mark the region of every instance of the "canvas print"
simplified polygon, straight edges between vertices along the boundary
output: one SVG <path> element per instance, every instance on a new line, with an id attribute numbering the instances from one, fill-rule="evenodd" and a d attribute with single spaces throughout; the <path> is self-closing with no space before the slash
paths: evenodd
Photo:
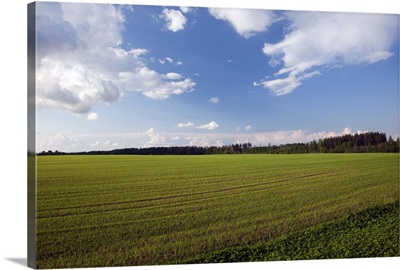
<path id="1" fill-rule="evenodd" d="M 36 2 L 28 5 L 28 136 L 28 219 L 28 262 L 30 267 L 42 269 L 297 260 L 380 257 L 398 257 L 399 248 L 399 15 L 381 14 L 143 5 L 47 2 Z"/>

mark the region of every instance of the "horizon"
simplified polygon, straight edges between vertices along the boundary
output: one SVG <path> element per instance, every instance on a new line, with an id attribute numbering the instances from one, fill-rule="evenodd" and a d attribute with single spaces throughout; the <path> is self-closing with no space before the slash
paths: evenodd
<path id="1" fill-rule="evenodd" d="M 376 130 L 394 138 L 398 137 L 399 24 L 397 15 L 301 11 L 278 11 L 272 10 L 196 8 L 164 6 L 87 4 L 37 2 L 37 131 L 36 152 L 55 150 L 66 152 L 169 146 L 218 146 L 249 142 L 255 145 L 303 143 L 330 137 Z"/>
<path id="2" fill-rule="evenodd" d="M 219 149 L 228 147 L 236 145 L 248 145 L 245 147 L 255 148 L 278 147 L 282 147 L 294 145 L 308 145 L 308 146 L 312 143 L 318 143 L 323 140 L 328 139 L 341 138 L 347 135 L 353 136 L 358 135 L 369 133 L 377 133 L 384 134 L 387 142 L 391 139 L 396 142 L 400 139 L 400 137 L 396 137 L 394 138 L 389 135 L 389 137 L 387 137 L 386 133 L 376 132 L 368 132 L 349 134 L 351 133 L 334 136 L 326 137 L 321 139 L 304 142 L 296 142 L 277 144 L 272 144 L 268 143 L 268 145 L 255 145 L 250 142 L 238 143 L 223 145 L 198 146 L 182 145 L 157 146 L 141 147 L 132 147 L 118 148 L 106 150 L 93 149 L 89 151 L 67 152 L 62 151 L 58 151 L 58 149 L 50 149 L 46 151 L 44 150 L 34 153 L 38 155 L 54 153 L 67 154 L 88 154 L 94 152 L 109 152 L 130 149 L 135 149 L 140 150 L 156 148 L 201 148 L 206 149 L 215 147 Z"/>

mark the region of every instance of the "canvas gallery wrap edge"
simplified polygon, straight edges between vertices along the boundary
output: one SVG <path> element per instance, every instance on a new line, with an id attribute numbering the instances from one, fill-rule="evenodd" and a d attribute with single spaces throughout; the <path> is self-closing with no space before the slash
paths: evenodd
<path id="1" fill-rule="evenodd" d="M 28 220 L 27 245 L 27 267 L 36 268 L 36 210 L 36 133 L 36 107 L 35 103 L 36 97 L 35 79 L 36 69 L 36 31 L 35 2 L 28 5 L 27 31 L 28 37 L 28 102 L 27 106 L 28 120 L 28 157 L 27 161 L 28 173 L 27 181 L 28 189 L 28 197 L 27 204 L 28 212 L 27 222 Z"/>
<path id="2" fill-rule="evenodd" d="M 248 9 L 47 2 L 28 4 L 28 266 L 32 268 L 70 268 L 302 260 L 399 256 L 399 224 L 398 220 L 399 182 L 398 84 L 399 80 L 399 15 Z"/>

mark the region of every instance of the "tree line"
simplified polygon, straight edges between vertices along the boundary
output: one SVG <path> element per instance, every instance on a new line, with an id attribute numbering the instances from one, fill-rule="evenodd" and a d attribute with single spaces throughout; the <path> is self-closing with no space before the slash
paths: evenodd
<path id="1" fill-rule="evenodd" d="M 318 142 L 314 140 L 308 143 L 301 143 L 287 144 L 276 146 L 266 146 L 252 147 L 251 149 L 247 149 L 246 153 L 259 153 L 282 154 L 313 153 L 392 153 L 398 153 L 400 148 L 399 137 L 395 141 L 390 135 L 388 140 L 385 133 L 373 132 L 368 132 L 366 133 L 356 134 L 352 135 L 350 134 L 322 139 L 321 138 Z"/>
<path id="2" fill-rule="evenodd" d="M 37 155 L 66 155 L 70 154 L 79 155 L 102 155 L 106 154 L 113 155 L 194 155 L 217 154 L 293 154 L 316 153 L 370 153 L 374 152 L 385 153 L 398 153 L 400 148 L 399 137 L 395 141 L 390 135 L 387 140 L 386 133 L 372 132 L 357 134 L 352 135 L 350 134 L 322 139 L 318 141 L 314 140 L 308 143 L 298 143 L 262 146 L 254 146 L 250 143 L 239 143 L 221 146 L 181 146 L 159 147 L 137 148 L 129 148 L 109 150 L 104 151 L 100 150 L 81 152 L 75 152 L 69 153 L 57 151 L 42 151 Z"/>

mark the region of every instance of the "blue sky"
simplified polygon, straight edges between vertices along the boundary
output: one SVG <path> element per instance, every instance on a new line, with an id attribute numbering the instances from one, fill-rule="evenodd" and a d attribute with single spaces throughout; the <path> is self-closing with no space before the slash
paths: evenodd
<path id="1" fill-rule="evenodd" d="M 104 150 L 117 148 L 184 145 L 204 146 L 248 142 L 258 145 L 304 142 L 343 134 L 370 131 L 384 132 L 394 137 L 398 136 L 399 50 L 399 15 L 345 13 L 280 11 L 241 9 L 190 8 L 186 7 L 57 3 L 39 2 L 37 6 L 37 151 L 50 150 L 71 151 Z"/>

